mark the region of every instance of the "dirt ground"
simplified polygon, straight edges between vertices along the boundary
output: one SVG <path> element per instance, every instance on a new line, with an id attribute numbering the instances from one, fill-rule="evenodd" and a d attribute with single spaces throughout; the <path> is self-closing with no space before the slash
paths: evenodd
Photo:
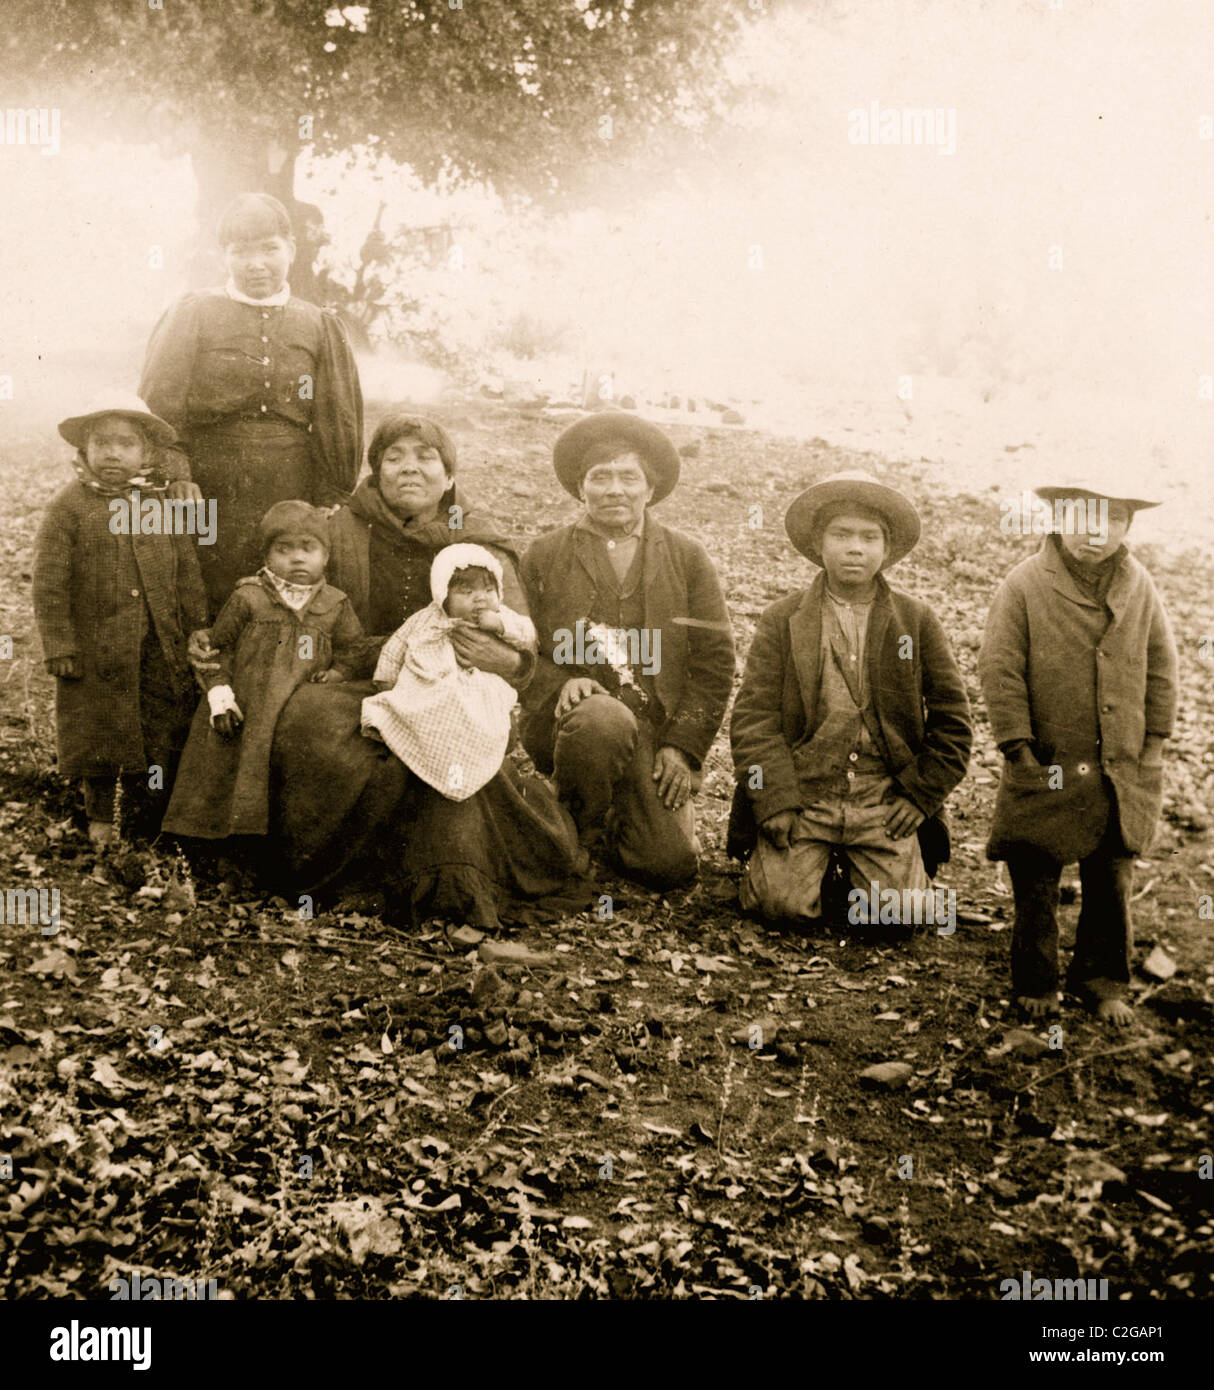
<path id="1" fill-rule="evenodd" d="M 169 848 L 138 841 L 105 862 L 89 851 L 77 792 L 54 775 L 52 697 L 30 624 L 31 545 L 41 507 L 69 473 L 53 431 L 17 432 L 0 478 L 0 631 L 15 640 L 0 668 L 0 888 L 58 889 L 62 929 L 0 926 L 0 1290 L 7 1297 L 104 1299 L 114 1277 L 214 1279 L 221 1297 L 995 1299 L 1005 1278 L 1105 1278 L 1113 1298 L 1202 1298 L 1214 1293 L 1211 1138 L 1214 947 L 1200 897 L 1213 892 L 1211 727 L 1211 560 L 1178 547 L 1139 549 L 1170 607 L 1182 656 L 1182 716 L 1168 755 L 1168 797 L 1159 839 L 1138 870 L 1137 959 L 1154 967 L 1135 983 L 1135 1021 L 1125 1034 L 1102 1029 L 1069 1002 L 1057 1031 L 1029 1029 L 1013 1016 L 1008 995 L 1009 893 L 983 851 L 998 769 L 974 669 L 986 607 L 996 583 L 1034 544 L 1000 535 L 997 494 L 967 495 L 947 470 L 740 430 L 685 428 L 675 442 L 698 447 L 661 518 L 700 537 L 720 569 L 743 657 L 759 611 L 810 575 L 783 535 L 783 510 L 808 480 L 843 467 L 865 466 L 917 498 L 925 539 L 891 579 L 937 606 L 966 675 L 978 725 L 971 774 L 949 802 L 955 853 L 937 882 L 957 892 L 957 931 L 840 928 L 811 939 L 771 932 L 737 915 L 735 866 L 722 852 L 731 778 L 724 732 L 711 752 L 699 808 L 704 870 L 695 888 L 663 897 L 606 879 L 585 914 L 495 940 L 448 922 L 406 935 L 363 910 L 300 920 L 294 905 L 184 881 Z M 560 419 L 473 399 L 438 411 L 458 439 L 466 485 L 524 540 L 572 517 L 548 463 Z M 876 1062 L 909 1063 L 910 1076 L 893 1088 L 859 1075 Z"/>

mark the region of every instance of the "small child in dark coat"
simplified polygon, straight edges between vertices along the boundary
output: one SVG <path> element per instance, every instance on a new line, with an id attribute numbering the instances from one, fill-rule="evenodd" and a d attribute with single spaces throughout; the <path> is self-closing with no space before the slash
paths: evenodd
<path id="1" fill-rule="evenodd" d="M 329 526 L 326 514 L 303 500 L 275 503 L 260 521 L 260 535 L 265 563 L 257 575 L 241 579 L 208 633 L 196 634 L 219 653 L 218 664 L 204 675 L 208 698 L 196 712 L 164 825 L 166 831 L 189 837 L 219 839 L 237 835 L 265 835 L 269 828 L 270 764 L 273 735 L 281 710 L 302 683 L 351 680 L 364 647 L 363 630 L 346 594 L 324 582 L 329 549 Z"/>
<path id="2" fill-rule="evenodd" d="M 1122 543 L 1136 511 L 1159 504 L 1140 498 L 1117 497 L 1096 486 L 1052 485 L 1035 489 L 1054 509 L 1058 523 L 1037 552 L 1010 572 L 992 602 L 978 665 L 993 735 L 1005 759 L 987 855 L 1008 863 L 1016 907 L 1010 957 L 1013 991 L 1021 1011 L 1035 1020 L 1057 1011 L 1059 998 L 1057 909 L 1062 868 L 1068 862 L 1079 862 L 1083 898 L 1066 985 L 1105 1022 L 1124 1028 L 1132 1018 L 1128 998 L 1133 940 L 1131 906 L 1134 859 L 1151 845 L 1162 802 L 1163 744 L 1173 731 L 1177 702 L 1177 655 L 1166 612 L 1149 574 Z"/>
<path id="3" fill-rule="evenodd" d="M 59 771 L 82 779 L 90 840 L 101 849 L 112 843 L 118 778 L 135 778 L 153 794 L 170 787 L 197 690 L 187 657 L 187 634 L 205 620 L 206 601 L 193 538 L 181 524 L 193 514 L 162 507 L 165 489 L 157 474 L 161 449 L 176 440 L 173 429 L 135 397 L 111 393 L 98 408 L 60 422 L 59 434 L 77 449 L 75 479 L 54 496 L 44 516 L 36 539 L 33 604 L 48 673 L 57 679 L 56 710 Z"/>

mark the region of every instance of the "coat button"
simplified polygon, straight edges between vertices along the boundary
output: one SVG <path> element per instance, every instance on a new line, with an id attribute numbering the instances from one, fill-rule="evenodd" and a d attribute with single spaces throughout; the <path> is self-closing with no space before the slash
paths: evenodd
<path id="1" fill-rule="evenodd" d="M 139 597 L 140 591 L 136 588 L 131 589 L 131 597 Z"/>
<path id="2" fill-rule="evenodd" d="M 259 407 L 262 412 L 267 412 L 268 407 L 264 404 Z"/>
<path id="3" fill-rule="evenodd" d="M 269 365 L 270 359 L 267 355 L 262 358 L 263 365 Z"/>
<path id="4" fill-rule="evenodd" d="M 1077 769 L 1080 775 L 1086 775 L 1089 771 L 1089 766 L 1085 763 L 1080 763 Z"/>

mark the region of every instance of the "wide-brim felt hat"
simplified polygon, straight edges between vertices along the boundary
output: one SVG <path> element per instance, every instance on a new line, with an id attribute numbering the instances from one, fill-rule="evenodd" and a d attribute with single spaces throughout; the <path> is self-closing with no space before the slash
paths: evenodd
<path id="1" fill-rule="evenodd" d="M 673 491 L 679 479 L 680 457 L 673 443 L 657 425 L 621 409 L 607 409 L 584 417 L 568 427 L 558 438 L 554 446 L 553 465 L 558 479 L 566 490 L 576 497 L 586 470 L 582 462 L 586 453 L 592 446 L 609 441 L 621 441 L 641 457 L 654 488 L 651 505 L 661 501 Z"/>
<path id="2" fill-rule="evenodd" d="M 1115 486 L 1103 486 L 1090 478 L 1082 484 L 1052 484 L 1033 487 L 1033 492 L 1044 500 L 1052 502 L 1059 499 L 1092 499 L 1103 498 L 1124 503 L 1133 511 L 1154 508 L 1163 504 L 1159 501 L 1121 495 Z"/>
<path id="3" fill-rule="evenodd" d="M 149 410 L 140 397 L 128 392 L 111 392 L 96 398 L 85 413 L 64 419 L 58 426 L 60 436 L 79 450 L 86 449 L 92 424 L 101 417 L 115 415 L 138 421 L 148 433 L 156 445 L 165 446 L 173 444 L 178 436 L 170 424 Z"/>
<path id="4" fill-rule="evenodd" d="M 848 470 L 831 475 L 807 489 L 794 500 L 785 516 L 785 527 L 792 544 L 816 565 L 822 567 L 823 563 L 815 534 L 815 522 L 823 509 L 834 504 L 851 503 L 877 513 L 884 518 L 889 532 L 888 546 L 882 569 L 895 564 L 913 549 L 920 537 L 920 518 L 912 502 L 902 493 L 860 470 Z"/>

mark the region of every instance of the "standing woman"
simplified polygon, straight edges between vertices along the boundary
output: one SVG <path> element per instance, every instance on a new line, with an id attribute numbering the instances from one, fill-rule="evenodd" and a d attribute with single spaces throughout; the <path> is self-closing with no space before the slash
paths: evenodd
<path id="1" fill-rule="evenodd" d="M 240 578 L 259 567 L 257 522 L 276 502 L 300 498 L 322 507 L 341 504 L 353 490 L 361 459 L 362 400 L 356 368 L 344 328 L 336 316 L 291 295 L 287 276 L 297 248 L 283 204 L 267 194 L 245 193 L 233 200 L 220 220 L 219 239 L 229 279 L 223 288 L 187 293 L 161 318 L 150 339 L 140 386 L 142 398 L 177 431 L 189 460 L 178 470 L 193 483 L 192 496 L 217 500 L 217 540 L 198 551 L 212 619 Z"/>

